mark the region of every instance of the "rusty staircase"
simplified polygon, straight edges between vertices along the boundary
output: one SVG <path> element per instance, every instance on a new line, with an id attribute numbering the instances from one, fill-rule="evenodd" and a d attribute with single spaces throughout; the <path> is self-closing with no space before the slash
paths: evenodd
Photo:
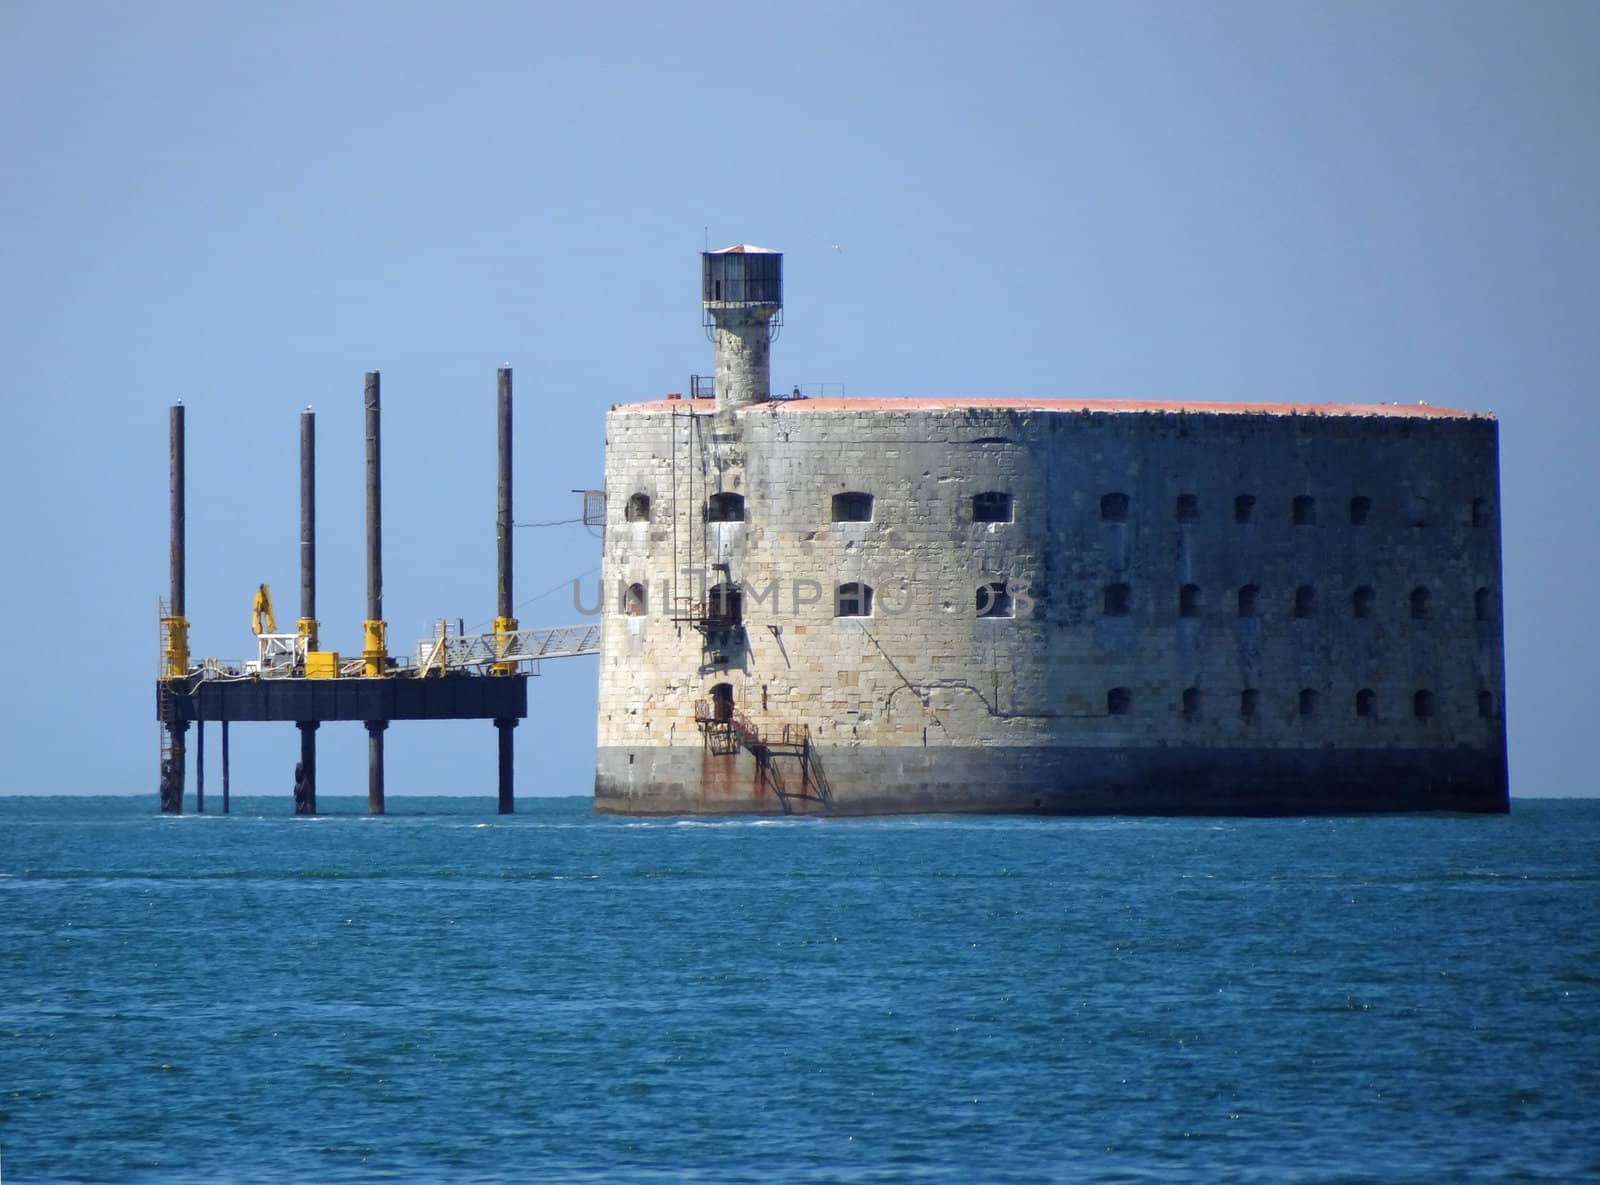
<path id="1" fill-rule="evenodd" d="M 701 701 L 697 704 L 696 719 L 703 733 L 707 749 L 715 755 L 733 755 L 743 749 L 749 751 L 755 760 L 759 779 L 777 798 L 785 814 L 793 814 L 798 804 L 815 803 L 824 810 L 831 808 L 833 800 L 830 786 L 806 724 L 782 724 L 775 730 L 762 731 L 741 712 L 718 712 L 710 701 Z M 779 760 L 795 763 L 789 775 L 785 775 Z M 789 784 L 792 777 L 798 779 L 794 785 Z"/>

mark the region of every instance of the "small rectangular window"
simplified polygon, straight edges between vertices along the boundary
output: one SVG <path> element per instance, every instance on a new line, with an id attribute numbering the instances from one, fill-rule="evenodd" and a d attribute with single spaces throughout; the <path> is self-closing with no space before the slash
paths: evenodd
<path id="1" fill-rule="evenodd" d="M 862 522 L 871 521 L 873 516 L 873 494 L 859 491 L 850 491 L 833 495 L 832 502 L 832 521 L 837 522 Z"/>
<path id="2" fill-rule="evenodd" d="M 860 582 L 847 582 L 839 585 L 836 591 L 836 617 L 872 617 L 873 591 L 870 585 Z"/>
<path id="3" fill-rule="evenodd" d="M 976 592 L 975 601 L 976 616 L 983 618 L 1010 618 L 1014 616 L 1013 600 L 1005 582 L 993 582 L 979 586 Z"/>
<path id="4" fill-rule="evenodd" d="M 974 522 L 996 523 L 1013 521 L 1013 502 L 1011 493 L 1000 491 L 986 491 L 974 495 L 972 505 Z"/>

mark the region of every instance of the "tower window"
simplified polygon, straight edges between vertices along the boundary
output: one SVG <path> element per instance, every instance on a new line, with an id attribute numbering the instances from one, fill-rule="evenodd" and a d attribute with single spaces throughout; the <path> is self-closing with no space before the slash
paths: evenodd
<path id="1" fill-rule="evenodd" d="M 975 600 L 976 616 L 980 618 L 1011 618 L 1014 612 L 1012 599 L 1004 582 L 993 582 L 978 586 Z"/>
<path id="2" fill-rule="evenodd" d="M 729 626 L 739 626 L 742 622 L 742 593 L 736 584 L 725 581 L 713 587 L 710 591 L 708 603 L 708 616 L 713 622 Z"/>
<path id="3" fill-rule="evenodd" d="M 1256 499 L 1254 495 L 1248 494 L 1240 494 L 1234 498 L 1234 515 L 1236 523 L 1248 523 L 1252 521 Z"/>
<path id="4" fill-rule="evenodd" d="M 1201 591 L 1198 585 L 1192 584 L 1185 584 L 1180 588 L 1179 603 L 1179 617 L 1193 618 L 1199 616 L 1201 605 Z"/>
<path id="5" fill-rule="evenodd" d="M 852 491 L 832 495 L 832 522 L 862 522 L 871 521 L 873 514 L 873 495 L 866 492 Z"/>
<path id="6" fill-rule="evenodd" d="M 1251 618 L 1258 616 L 1258 604 L 1259 590 L 1257 585 L 1247 584 L 1239 589 L 1237 596 L 1237 615 L 1241 618 Z"/>
<path id="7" fill-rule="evenodd" d="M 1373 615 L 1375 600 L 1374 590 L 1369 586 L 1359 586 L 1352 592 L 1351 599 L 1353 616 L 1357 618 L 1369 618 Z"/>
<path id="8" fill-rule="evenodd" d="M 1353 496 L 1349 502 L 1349 520 L 1352 525 L 1363 525 L 1367 523 L 1371 511 L 1372 501 L 1370 497 L 1362 496 Z"/>
<path id="9" fill-rule="evenodd" d="M 1474 616 L 1476 621 L 1483 622 L 1493 621 L 1494 613 L 1493 597 L 1487 588 L 1478 588 L 1474 594 Z"/>
<path id="10" fill-rule="evenodd" d="M 1478 713 L 1481 718 L 1488 719 L 1495 719 L 1495 704 L 1494 695 L 1486 690 L 1480 690 L 1477 695 Z"/>
<path id="11" fill-rule="evenodd" d="M 651 517 L 651 499 L 647 494 L 640 492 L 631 495 L 625 507 L 625 521 L 632 522 L 649 522 Z"/>
<path id="12" fill-rule="evenodd" d="M 622 612 L 628 616 L 645 616 L 647 609 L 647 594 L 645 586 L 641 583 L 633 583 L 626 588 L 623 599 Z"/>
<path id="13" fill-rule="evenodd" d="M 706 508 L 706 521 L 711 522 L 745 521 L 745 500 L 743 496 L 735 493 L 720 492 L 710 496 Z"/>
<path id="14" fill-rule="evenodd" d="M 1298 712 L 1301 717 L 1308 717 L 1315 715 L 1318 702 L 1318 693 L 1313 689 L 1302 689 L 1298 695 Z"/>
<path id="15" fill-rule="evenodd" d="M 1107 694 L 1107 711 L 1109 715 L 1125 715 L 1130 712 L 1132 699 L 1130 690 L 1123 687 L 1117 687 L 1109 690 Z"/>
<path id="16" fill-rule="evenodd" d="M 1296 588 L 1294 599 L 1294 617 L 1299 618 L 1309 618 L 1315 616 L 1316 602 L 1316 592 L 1313 586 L 1303 585 Z"/>
<path id="17" fill-rule="evenodd" d="M 1130 611 L 1131 594 L 1129 586 L 1124 583 L 1115 583 L 1105 586 L 1103 597 L 1103 611 L 1105 616 L 1127 616 Z"/>
<path id="18" fill-rule="evenodd" d="M 1484 498 L 1474 498 L 1471 505 L 1471 518 L 1472 526 L 1476 528 L 1486 528 L 1490 526 L 1492 519 L 1492 510 L 1489 500 Z"/>
<path id="19" fill-rule="evenodd" d="M 1101 518 L 1105 521 L 1125 521 L 1128 516 L 1130 501 L 1128 494 L 1117 492 L 1112 492 L 1103 495 L 1100 502 Z"/>
<path id="20" fill-rule="evenodd" d="M 1423 689 L 1413 693 L 1413 712 L 1415 717 L 1419 719 L 1428 719 L 1433 717 L 1435 713 L 1435 696 L 1431 691 Z"/>
<path id="21" fill-rule="evenodd" d="M 1357 717 L 1369 718 L 1375 715 L 1375 693 L 1370 689 L 1361 689 L 1356 693 L 1355 708 Z"/>
<path id="22" fill-rule="evenodd" d="M 1259 702 L 1259 691 L 1255 689 L 1246 689 L 1241 692 L 1240 701 L 1240 714 L 1243 719 L 1249 720 L 1256 718 Z"/>
<path id="23" fill-rule="evenodd" d="M 712 717 L 716 723 L 727 723 L 732 721 L 734 714 L 734 692 L 732 684 L 724 682 L 713 685 L 711 692 Z"/>
<path id="24" fill-rule="evenodd" d="M 1418 586 L 1410 592 L 1410 614 L 1413 619 L 1428 619 L 1431 615 L 1431 594 L 1425 586 Z"/>
<path id="25" fill-rule="evenodd" d="M 1000 491 L 986 491 L 974 495 L 972 503 L 973 518 L 975 522 L 1013 522 L 1013 501 L 1011 493 Z"/>
<path id="26" fill-rule="evenodd" d="M 836 617 L 872 617 L 873 590 L 870 585 L 859 582 L 840 583 L 836 591 Z"/>
<path id="27" fill-rule="evenodd" d="M 1185 689 L 1182 694 L 1182 710 L 1185 718 L 1190 720 L 1197 719 L 1201 716 L 1202 706 L 1202 694 L 1198 688 L 1191 687 Z"/>
<path id="28" fill-rule="evenodd" d="M 1314 525 L 1316 521 L 1316 514 L 1315 499 L 1307 494 L 1294 497 L 1292 504 L 1292 521 L 1296 526 Z"/>
<path id="29" fill-rule="evenodd" d="M 1176 500 L 1175 514 L 1178 522 L 1190 522 L 1197 521 L 1199 517 L 1199 510 L 1198 497 L 1193 494 L 1179 494 Z"/>

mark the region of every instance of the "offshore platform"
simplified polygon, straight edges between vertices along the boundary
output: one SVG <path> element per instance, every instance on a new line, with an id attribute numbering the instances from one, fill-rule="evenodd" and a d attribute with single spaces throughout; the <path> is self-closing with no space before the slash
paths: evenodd
<path id="1" fill-rule="evenodd" d="M 293 632 L 278 633 L 267 586 L 258 588 L 252 614 L 259 649 L 255 658 L 234 663 L 190 658 L 185 600 L 185 410 L 181 402 L 170 408 L 171 545 L 169 598 L 159 604 L 160 661 L 156 690 L 160 738 L 160 810 L 180 814 L 184 807 L 188 730 L 196 727 L 195 793 L 197 810 L 204 811 L 205 723 L 221 725 L 223 811 L 229 808 L 228 729 L 231 722 L 292 721 L 300 731 L 300 760 L 295 770 L 294 797 L 296 814 L 317 814 L 316 733 L 323 722 L 361 721 L 369 736 L 368 810 L 384 813 L 384 733 L 392 721 L 480 719 L 493 721 L 498 737 L 498 811 L 513 812 L 514 728 L 527 714 L 527 680 L 543 660 L 599 653 L 599 623 L 523 630 L 512 614 L 512 370 L 500 367 L 497 382 L 497 607 L 490 634 L 449 633 L 444 622 L 407 657 L 390 656 L 383 612 L 379 373 L 367 372 L 364 383 L 366 510 L 367 612 L 360 655 L 347 657 L 320 647 L 316 603 L 315 489 L 315 416 L 309 407 L 300 416 L 300 612 Z M 603 523 L 603 492 L 583 490 L 585 523 Z"/>

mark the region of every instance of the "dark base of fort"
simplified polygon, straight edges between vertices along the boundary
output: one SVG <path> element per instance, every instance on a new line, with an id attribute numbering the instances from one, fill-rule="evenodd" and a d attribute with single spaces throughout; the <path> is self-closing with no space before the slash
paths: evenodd
<path id="1" fill-rule="evenodd" d="M 249 679 L 204 681 L 193 692 L 175 692 L 172 702 L 174 718 L 179 721 L 282 722 L 378 721 L 470 719 L 521 720 L 527 715 L 527 675 L 487 676 L 450 674 L 432 678 Z"/>
<path id="2" fill-rule="evenodd" d="M 793 813 L 848 815 L 947 813 L 1184 816 L 1291 816 L 1422 812 L 1505 813 L 1509 807 L 1504 753 L 1468 749 L 1340 750 L 1215 749 L 1178 751 L 1088 748 L 840 748 L 819 750 L 832 793 L 831 805 L 791 798 Z M 597 813 L 644 815 L 783 814 L 784 802 L 761 778 L 751 754 L 713 755 L 700 748 L 601 748 L 598 757 L 594 802 Z"/>

